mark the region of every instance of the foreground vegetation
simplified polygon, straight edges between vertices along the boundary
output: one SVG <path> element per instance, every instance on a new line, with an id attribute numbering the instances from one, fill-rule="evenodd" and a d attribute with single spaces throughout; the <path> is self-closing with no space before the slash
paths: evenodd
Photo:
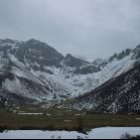
<path id="1" fill-rule="evenodd" d="M 63 130 L 61 129 L 70 130 L 75 130 L 79 131 L 86 130 L 93 128 L 108 126 L 122 126 L 127 127 L 136 126 L 140 126 L 140 115 L 135 115 L 107 114 L 95 114 L 90 112 L 86 112 L 74 110 L 68 110 L 55 107 L 51 108 L 48 109 L 35 106 L 29 106 L 27 107 L 23 106 L 25 107 L 20 107 L 10 111 L 8 110 L 1 110 L 0 113 L 0 132 L 4 129 L 11 130 L 24 129 L 38 129 L 47 130 L 45 129 L 52 130 Z M 41 113 L 39 114 L 25 114 L 27 113 Z"/>

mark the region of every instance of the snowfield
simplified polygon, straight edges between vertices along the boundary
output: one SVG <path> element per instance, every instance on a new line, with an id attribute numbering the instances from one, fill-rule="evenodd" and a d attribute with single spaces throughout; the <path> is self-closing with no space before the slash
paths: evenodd
<path id="1" fill-rule="evenodd" d="M 105 128 L 100 128 L 92 129 L 87 135 L 79 133 L 75 131 L 67 132 L 69 131 L 48 131 L 34 130 L 16 131 L 12 131 L 0 133 L 0 139 L 77 139 L 81 138 L 86 139 L 121 139 L 124 134 L 128 133 L 133 136 L 140 135 L 140 127 L 103 127 Z"/>

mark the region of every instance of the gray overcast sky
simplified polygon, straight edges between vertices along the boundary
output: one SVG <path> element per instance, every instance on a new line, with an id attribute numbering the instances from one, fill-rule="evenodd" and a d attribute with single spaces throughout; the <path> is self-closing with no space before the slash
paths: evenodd
<path id="1" fill-rule="evenodd" d="M 107 57 L 111 55 L 115 52 L 119 52 L 126 48 L 134 48 L 140 41 L 140 0 L 0 0 L 0 38 L 9 38 L 21 40 L 27 40 L 31 38 L 38 39 L 45 42 L 49 44 L 63 54 L 70 53 L 77 56 L 81 56 L 88 59 L 103 58 Z"/>

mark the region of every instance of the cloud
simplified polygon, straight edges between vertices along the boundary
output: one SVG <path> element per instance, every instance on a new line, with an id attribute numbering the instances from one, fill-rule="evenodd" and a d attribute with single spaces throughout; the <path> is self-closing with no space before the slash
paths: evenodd
<path id="1" fill-rule="evenodd" d="M 110 56 L 113 52 L 118 52 L 126 48 L 133 48 L 139 43 L 140 29 L 140 0 L 41 0 L 11 0 L 13 1 L 5 0 L 0 0 L 0 31 L 1 29 L 0 37 L 3 38 L 7 37 L 22 40 L 27 40 L 31 38 L 35 38 L 45 42 L 51 45 L 64 54 L 71 53 L 77 56 L 82 56 L 88 59 L 94 59 L 98 57 L 104 58 Z"/>

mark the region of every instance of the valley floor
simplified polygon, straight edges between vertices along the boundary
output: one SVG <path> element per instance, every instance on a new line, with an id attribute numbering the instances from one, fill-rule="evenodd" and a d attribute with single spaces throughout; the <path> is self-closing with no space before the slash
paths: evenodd
<path id="1" fill-rule="evenodd" d="M 140 127 L 140 115 L 133 115 L 113 114 L 95 114 L 91 112 L 86 112 L 74 110 L 69 110 L 55 107 L 47 109 L 48 108 L 44 108 L 33 106 L 24 107 L 26 106 L 22 107 L 18 107 L 14 110 L 11 111 L 3 110 L 0 111 L 0 130 L 1 132 L 6 129 L 7 130 L 55 130 L 59 130 L 80 131 L 84 131 L 95 128 L 102 127 L 110 126 L 113 127 Z"/>

